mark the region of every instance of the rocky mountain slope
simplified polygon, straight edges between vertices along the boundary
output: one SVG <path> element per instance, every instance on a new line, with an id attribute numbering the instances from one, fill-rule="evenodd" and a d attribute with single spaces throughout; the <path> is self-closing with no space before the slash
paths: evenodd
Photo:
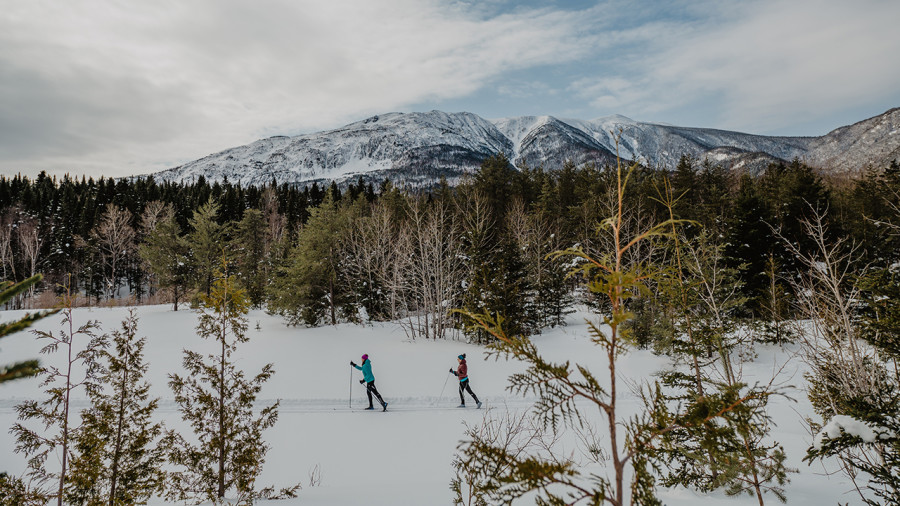
<path id="1" fill-rule="evenodd" d="M 190 181 L 202 175 L 209 181 L 227 180 L 243 184 L 302 183 L 356 180 L 378 181 L 387 178 L 410 185 L 430 185 L 445 176 L 451 183 L 477 168 L 484 158 L 501 152 L 515 164 L 556 170 L 568 160 L 580 165 L 585 163 L 614 164 L 617 151 L 624 160 L 639 160 L 654 166 L 674 167 L 683 153 L 735 169 L 757 173 L 773 162 L 798 158 L 827 171 L 852 172 L 870 165 L 883 166 L 900 157 L 900 108 L 849 126 L 839 128 L 821 137 L 789 137 L 763 136 L 712 129 L 682 127 L 634 121 L 619 115 L 587 121 L 554 118 L 550 116 L 509 118 L 491 121 L 470 113 L 393 113 L 376 116 L 330 131 L 292 137 L 273 137 L 230 149 L 153 175 L 159 180 Z"/>

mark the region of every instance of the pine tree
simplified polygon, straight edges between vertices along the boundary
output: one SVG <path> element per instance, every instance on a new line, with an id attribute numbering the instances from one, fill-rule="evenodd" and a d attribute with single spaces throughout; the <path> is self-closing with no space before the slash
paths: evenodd
<path id="1" fill-rule="evenodd" d="M 16 406 L 19 420 L 10 431 L 16 435 L 16 453 L 24 453 L 28 459 L 28 475 L 42 493 L 57 499 L 57 505 L 62 506 L 69 473 L 69 460 L 73 451 L 72 443 L 82 428 L 73 424 L 71 418 L 71 395 L 77 388 L 93 393 L 99 386 L 97 381 L 100 370 L 98 355 L 107 344 L 105 336 L 97 336 L 98 322 L 88 321 L 76 329 L 74 321 L 74 296 L 67 293 L 63 301 L 63 330 L 57 335 L 43 331 L 34 331 L 40 341 L 50 341 L 41 350 L 41 354 L 62 353 L 66 355 L 62 369 L 50 366 L 41 369 L 42 384 L 48 397 L 42 401 L 30 400 Z M 47 468 L 47 460 L 52 456 L 60 462 L 60 469 Z M 41 430 L 30 429 L 25 425 L 31 419 L 40 423 Z M 54 490 L 44 490 L 43 486 L 55 481 Z"/>
<path id="2" fill-rule="evenodd" d="M 186 375 L 170 374 L 170 385 L 183 418 L 193 429 L 193 439 L 170 430 L 166 437 L 166 445 L 169 449 L 169 461 L 179 469 L 170 473 L 168 497 L 175 500 L 219 503 L 232 490 L 241 504 L 249 504 L 271 489 L 256 490 L 256 482 L 269 447 L 262 439 L 262 432 L 276 423 L 278 402 L 255 413 L 253 404 L 264 383 L 275 373 L 272 364 L 265 365 L 259 373 L 249 379 L 234 365 L 233 357 L 238 345 L 249 341 L 246 334 L 248 305 L 245 292 L 236 286 L 236 279 L 226 271 L 213 283 L 209 297 L 204 297 L 199 313 L 198 334 L 205 339 L 213 339 L 218 343 L 219 352 L 207 356 L 185 349 L 183 363 Z M 291 495 L 298 487 L 281 492 Z"/>
<path id="3" fill-rule="evenodd" d="M 112 343 L 115 348 L 115 353 L 104 350 L 101 355 L 106 367 L 98 377 L 98 382 L 106 388 L 91 391 L 91 407 L 82 412 L 82 428 L 74 438 L 75 455 L 72 461 L 70 479 L 66 493 L 67 503 L 74 505 L 98 505 L 121 506 L 145 503 L 152 493 L 160 490 L 163 483 L 162 464 L 165 456 L 157 441 L 162 432 L 162 423 L 153 423 L 152 418 L 159 399 L 149 399 L 150 385 L 143 379 L 147 369 L 142 352 L 147 338 L 137 338 L 138 316 L 133 308 L 119 330 L 112 332 Z"/>

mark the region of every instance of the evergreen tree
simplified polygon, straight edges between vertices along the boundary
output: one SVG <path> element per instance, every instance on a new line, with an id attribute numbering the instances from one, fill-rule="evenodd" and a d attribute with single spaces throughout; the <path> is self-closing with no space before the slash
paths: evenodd
<path id="1" fill-rule="evenodd" d="M 98 383 L 106 387 L 90 391 L 91 407 L 82 412 L 82 428 L 73 439 L 75 451 L 66 493 L 67 503 L 74 505 L 100 505 L 119 506 L 145 504 L 152 493 L 161 490 L 163 482 L 162 464 L 164 460 L 163 450 L 157 444 L 162 431 L 162 424 L 153 422 L 152 417 L 159 399 L 149 399 L 150 384 L 143 380 L 147 367 L 142 354 L 147 338 L 137 338 L 138 316 L 133 308 L 119 330 L 112 332 L 112 343 L 116 349 L 114 354 L 105 349 L 100 353 L 106 368 L 98 375 Z"/>
<path id="2" fill-rule="evenodd" d="M 237 271 L 236 275 L 247 292 L 248 298 L 252 306 L 257 307 L 261 306 L 264 301 L 266 285 L 265 269 L 266 225 L 262 212 L 255 209 L 249 209 L 244 212 L 244 216 L 236 225 L 231 249 L 234 256 Z"/>
<path id="3" fill-rule="evenodd" d="M 30 489 L 26 483 L 20 478 L 10 476 L 6 473 L 0 473 L 0 506 L 45 506 L 47 502 L 47 497 L 41 492 Z"/>
<path id="4" fill-rule="evenodd" d="M 40 369 L 38 360 L 29 360 L 5 366 L 0 369 L 0 383 L 31 376 L 38 374 Z M 15 321 L 0 323 L 0 339 L 25 329 L 32 325 L 36 321 L 56 313 L 57 310 L 27 314 L 23 317 Z M 39 274 L 18 283 L 8 281 L 0 282 L 0 304 L 4 304 L 17 295 L 26 291 L 33 285 L 39 282 L 43 277 Z"/>
<path id="5" fill-rule="evenodd" d="M 705 229 L 689 242 L 675 241 L 678 274 L 673 280 L 677 293 L 673 297 L 675 334 L 670 341 L 671 353 L 675 358 L 675 367 L 661 376 L 661 383 L 665 388 L 652 399 L 656 427 L 677 426 L 662 436 L 657 451 L 652 452 L 652 460 L 669 469 L 662 482 L 669 486 L 680 485 L 706 492 L 723 487 L 729 495 L 744 493 L 754 494 L 762 505 L 764 492 L 770 492 L 784 502 L 783 486 L 788 481 L 784 450 L 777 444 L 764 441 L 771 423 L 765 407 L 772 393 L 770 385 L 749 385 L 742 381 L 740 362 L 748 354 L 741 348 L 752 346 L 751 336 L 741 331 L 737 311 L 747 300 L 740 295 L 740 283 L 737 271 L 727 266 L 723 254 L 724 247 Z M 682 403 L 689 407 L 682 415 L 672 415 L 664 403 L 660 403 L 660 396 L 672 403 Z M 708 416 L 724 406 L 731 407 L 713 419 Z"/>
<path id="6" fill-rule="evenodd" d="M 180 229 L 173 210 L 169 208 L 146 236 L 144 242 L 139 248 L 140 255 L 154 275 L 159 288 L 171 290 L 174 308 L 177 312 L 179 301 L 185 297 L 190 270 L 189 259 L 189 243 L 180 236 Z"/>
<path id="7" fill-rule="evenodd" d="M 28 459 L 28 475 L 37 486 L 38 492 L 57 499 L 57 505 L 62 506 L 69 475 L 69 460 L 72 455 L 72 443 L 82 428 L 71 421 L 71 395 L 74 390 L 83 389 L 90 393 L 99 387 L 97 381 L 100 370 L 98 355 L 107 344 L 105 336 L 96 336 L 97 321 L 88 321 L 76 329 L 73 315 L 74 296 L 67 294 L 64 299 L 62 330 L 58 335 L 43 331 L 34 331 L 40 341 L 49 341 L 41 350 L 41 354 L 62 353 L 66 355 L 62 368 L 50 366 L 41 369 L 40 374 L 47 398 L 41 401 L 30 400 L 16 406 L 19 421 L 10 430 L 16 437 L 15 453 L 24 453 Z M 52 456 L 60 462 L 59 469 L 48 468 L 47 461 Z M 30 419 L 40 423 L 41 429 L 30 429 L 25 425 Z M 52 482 L 54 486 L 52 490 L 42 488 Z"/>
<path id="8" fill-rule="evenodd" d="M 283 266 L 273 280 L 269 295 L 269 309 L 277 313 L 284 315 L 291 324 L 304 323 L 314 326 L 326 316 L 331 324 L 337 324 L 340 311 L 345 315 L 353 315 L 349 286 L 343 281 L 342 249 L 341 242 L 347 233 L 350 221 L 348 215 L 334 199 L 330 190 L 320 205 L 311 210 L 308 222 L 298 233 L 297 242 Z"/>
<path id="9" fill-rule="evenodd" d="M 219 210 L 219 205 L 210 199 L 195 211 L 190 221 L 191 230 L 186 238 L 189 246 L 192 270 L 197 290 L 209 297 L 218 262 L 226 251 L 222 241 L 225 235 L 223 228 L 217 221 L 217 217 Z"/>
<path id="10" fill-rule="evenodd" d="M 758 189 L 758 182 L 746 174 L 741 177 L 733 208 L 733 214 L 728 227 L 725 251 L 730 267 L 746 266 L 741 275 L 743 283 L 742 292 L 748 297 L 749 309 L 763 312 L 761 306 L 767 302 L 771 303 L 771 282 L 783 273 L 782 266 L 778 262 L 782 255 L 775 255 L 776 239 L 771 227 L 775 224 L 775 220 Z M 769 267 L 779 267 L 769 276 Z"/>
<path id="11" fill-rule="evenodd" d="M 833 356 L 826 356 L 829 360 L 814 378 L 815 388 L 810 394 L 824 419 L 839 428 L 837 438 L 823 430 L 809 449 L 805 460 L 813 461 L 837 457 L 842 463 L 842 467 L 852 472 L 854 480 L 869 479 L 865 486 L 856 485 L 862 499 L 867 505 L 900 503 L 900 264 L 896 263 L 898 252 L 888 253 L 888 267 L 874 267 L 860 275 L 855 283 L 859 290 L 859 295 L 854 297 L 854 307 L 861 306 L 858 316 L 858 337 L 869 345 L 873 351 L 859 361 L 865 369 L 853 371 L 849 379 L 846 370 L 854 364 L 849 360 L 856 352 Z M 866 440 L 845 430 L 839 421 L 842 416 L 867 424 L 878 436 L 873 440 Z M 893 234 L 900 235 L 900 207 L 894 216 L 884 216 L 879 226 L 889 228 Z M 848 388 L 848 380 L 854 377 L 863 387 Z M 853 335 L 842 346 L 853 345 Z M 900 194 L 889 194 L 885 197 L 900 199 Z"/>
<path id="12" fill-rule="evenodd" d="M 194 351 L 184 350 L 183 364 L 186 375 L 170 374 L 170 387 L 184 419 L 193 429 L 193 439 L 170 430 L 166 437 L 166 445 L 169 449 L 169 461 L 179 469 L 170 473 L 168 497 L 173 500 L 220 503 L 228 491 L 233 490 L 240 504 L 250 504 L 262 495 L 270 494 L 270 489 L 256 490 L 256 482 L 269 447 L 262 438 L 262 432 L 277 421 L 278 402 L 255 413 L 253 405 L 263 385 L 275 373 L 272 364 L 265 365 L 259 373 L 249 378 L 235 366 L 233 356 L 239 345 L 250 341 L 246 334 L 248 304 L 244 290 L 237 287 L 235 277 L 227 274 L 227 270 L 213 283 L 209 297 L 204 297 L 199 314 L 198 334 L 205 339 L 215 339 L 219 351 L 206 357 Z M 298 487 L 281 492 L 291 495 Z"/>

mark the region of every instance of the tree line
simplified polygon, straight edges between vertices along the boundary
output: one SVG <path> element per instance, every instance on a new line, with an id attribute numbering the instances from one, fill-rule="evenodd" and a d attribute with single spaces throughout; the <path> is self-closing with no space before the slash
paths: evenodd
<path id="1" fill-rule="evenodd" d="M 488 336 L 447 311 L 451 308 L 500 313 L 519 326 L 510 332 L 533 333 L 561 322 L 573 299 L 592 299 L 567 272 L 566 261 L 549 259 L 548 254 L 577 244 L 590 253 L 606 247 L 595 230 L 613 207 L 615 171 L 606 166 L 566 164 L 558 169 L 514 167 L 501 155 L 488 158 L 472 177 L 453 189 L 443 182 L 429 191 L 407 191 L 385 181 L 376 189 L 360 180 L 344 189 L 279 185 L 246 188 L 226 182 L 156 183 L 153 178 L 107 179 L 0 178 L 0 265 L 4 279 L 18 281 L 42 272 L 46 279 L 6 306 L 38 305 L 41 292 L 52 301 L 65 283 L 92 303 L 131 297 L 135 301 L 195 302 L 210 291 L 213 274 L 224 254 L 253 304 L 283 315 L 291 323 L 315 324 L 363 320 L 403 320 L 412 335 L 438 339 L 460 330 L 479 340 Z M 702 232 L 721 239 L 722 262 L 738 272 L 745 316 L 767 320 L 774 339 L 780 339 L 781 322 L 789 317 L 792 281 L 803 268 L 783 242 L 808 253 L 815 246 L 804 234 L 802 222 L 827 208 L 828 231 L 835 237 L 846 235 L 864 246 L 861 260 L 887 266 L 897 254 L 897 240 L 882 223 L 891 213 L 890 193 L 900 177 L 896 163 L 851 180 L 822 175 L 799 161 L 773 164 L 757 178 L 684 156 L 673 170 L 638 166 L 624 205 L 629 223 L 650 222 L 669 217 L 685 221 L 684 234 L 691 239 Z M 649 330 L 661 311 L 658 297 L 643 297 L 632 302 L 639 340 L 649 341 Z M 672 253 L 648 244 L 631 254 L 656 259 Z M 667 191 L 677 197 L 667 209 L 660 197 Z"/>

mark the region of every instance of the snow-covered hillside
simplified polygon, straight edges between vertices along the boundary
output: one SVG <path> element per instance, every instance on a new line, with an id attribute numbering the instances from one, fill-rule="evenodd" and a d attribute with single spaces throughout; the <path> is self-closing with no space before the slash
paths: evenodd
<path id="1" fill-rule="evenodd" d="M 443 505 L 451 503 L 452 458 L 467 424 L 480 424 L 483 418 L 526 409 L 535 399 L 522 398 L 506 392 L 507 376 L 522 369 L 520 364 L 485 359 L 481 347 L 452 340 L 436 342 L 410 341 L 398 324 L 366 326 L 343 325 L 314 328 L 286 327 L 281 319 L 255 310 L 249 316 L 249 342 L 238 348 L 237 365 L 247 371 L 258 371 L 264 363 L 274 362 L 276 373 L 260 393 L 265 402 L 282 399 L 278 424 L 264 434 L 271 447 L 260 483 L 286 485 L 301 481 L 304 486 L 299 498 L 276 504 L 334 506 L 365 505 Z M 147 336 L 146 358 L 153 395 L 163 398 L 157 415 L 170 428 L 186 431 L 167 388 L 168 373 L 181 372 L 182 348 L 210 352 L 213 345 L 195 334 L 196 315 L 188 311 L 172 312 L 170 306 L 139 307 L 139 335 Z M 825 476 L 820 464 L 809 466 L 800 460 L 813 440 L 802 419 L 812 413 L 803 391 L 793 390 L 794 403 L 781 397 L 771 400 L 771 413 L 777 425 L 770 437 L 784 445 L 790 467 L 800 470 L 786 487 L 788 505 L 817 505 L 858 500 L 840 476 Z M 575 359 L 591 368 L 603 368 L 602 352 L 590 343 L 583 318 L 591 315 L 582 312 L 569 316 L 569 326 L 551 330 L 533 339 L 543 354 L 554 360 Z M 759 346 L 759 357 L 743 371 L 748 380 L 767 378 L 787 360 L 781 382 L 802 387 L 802 367 L 791 348 Z M 0 427 L 9 428 L 15 421 L 14 406 L 25 399 L 44 399 L 36 378 L 0 384 Z M 378 388 L 390 404 L 387 413 L 363 411 L 365 395 L 357 380 L 360 374 L 348 365 L 365 352 L 371 357 Z M 459 409 L 455 380 L 448 372 L 459 353 L 467 353 L 472 388 L 485 403 L 485 410 Z M 642 350 L 622 356 L 619 368 L 624 380 L 652 380 L 652 373 L 666 365 L 666 359 Z M 705 497 L 683 489 L 661 490 L 663 501 L 668 505 L 723 504 L 757 505 L 755 497 L 726 497 L 722 492 Z M 39 345 L 28 331 L 3 339 L 2 363 L 37 357 Z M 127 313 L 125 308 L 99 309 L 76 309 L 76 326 L 88 319 L 100 320 L 105 331 L 114 330 Z M 13 438 L 4 429 L 0 433 L 0 469 L 18 475 L 25 467 L 24 457 L 13 453 Z M 40 320 L 36 328 L 57 331 L 61 316 Z M 626 389 L 619 404 L 633 410 L 638 406 L 634 395 Z M 585 413 L 601 434 L 606 432 L 601 413 Z M 562 440 L 567 453 L 575 449 L 575 436 L 567 433 Z M 8 321 L 23 314 L 17 311 L 0 313 L 0 321 Z M 44 364 L 59 363 L 63 357 L 43 356 Z M 76 400 L 76 406 L 85 406 L 83 395 Z M 310 475 L 318 485 L 309 487 Z"/>
<path id="2" fill-rule="evenodd" d="M 623 159 L 638 159 L 653 166 L 674 167 L 683 154 L 752 172 L 763 170 L 771 161 L 801 159 L 824 169 L 844 171 L 868 164 L 885 165 L 900 155 L 900 109 L 894 109 L 880 116 L 835 131 L 823 137 L 774 137 L 703 128 L 690 128 L 634 121 L 623 116 L 611 116 L 592 120 L 560 119 L 549 116 L 508 118 L 489 121 L 474 114 L 433 111 L 425 113 L 393 113 L 377 116 L 330 131 L 290 137 L 274 137 L 226 150 L 153 175 L 160 180 L 189 182 L 203 176 L 209 181 L 227 180 L 243 184 L 304 183 L 362 179 L 376 182 L 386 178 L 412 185 L 430 185 L 445 176 L 451 182 L 476 169 L 486 157 L 502 153 L 514 163 L 553 170 L 561 167 L 567 159 L 579 164 L 591 162 L 602 164 L 614 161 L 619 136 L 618 152 Z"/>

